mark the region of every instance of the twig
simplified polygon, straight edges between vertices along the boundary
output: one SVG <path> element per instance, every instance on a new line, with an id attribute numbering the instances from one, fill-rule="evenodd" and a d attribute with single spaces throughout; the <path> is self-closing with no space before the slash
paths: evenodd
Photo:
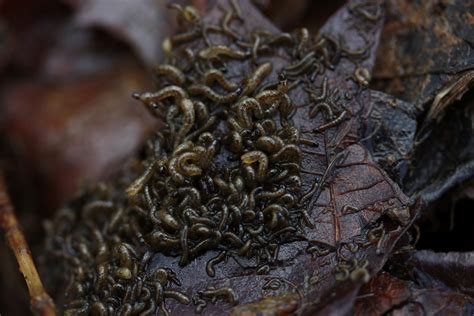
<path id="1" fill-rule="evenodd" d="M 29 291 L 31 308 L 35 315 L 48 316 L 52 316 L 56 315 L 54 303 L 50 296 L 46 293 L 32 258 L 30 250 L 16 217 L 7 190 L 2 171 L 0 169 L 0 227 L 4 230 L 6 238 L 10 247 L 15 255 L 21 272 L 25 280 Z"/>

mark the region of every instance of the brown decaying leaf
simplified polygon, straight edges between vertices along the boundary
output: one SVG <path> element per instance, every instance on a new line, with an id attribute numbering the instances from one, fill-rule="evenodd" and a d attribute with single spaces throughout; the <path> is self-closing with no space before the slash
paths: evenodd
<path id="1" fill-rule="evenodd" d="M 76 10 L 75 17 L 76 25 L 91 27 L 100 27 L 128 43 L 145 64 L 151 67 L 155 65 L 163 56 L 161 47 L 163 40 L 173 29 L 174 21 L 166 8 L 167 1 L 145 0 L 89 0 L 85 1 L 69 0 L 64 0 L 70 3 Z"/>
<path id="2" fill-rule="evenodd" d="M 421 250 L 413 253 L 407 261 L 407 265 L 413 269 L 413 274 L 418 283 L 427 288 L 448 288 L 454 291 L 466 294 L 470 296 L 474 299 L 474 252 L 458 252 L 438 253 L 427 250 Z"/>
<path id="3" fill-rule="evenodd" d="M 411 196 L 418 196 L 426 203 L 433 202 L 449 189 L 472 177 L 474 171 L 472 125 L 468 112 L 472 105 L 472 98 L 469 93 L 465 94 L 472 86 L 472 67 L 474 60 L 472 45 L 474 41 L 472 29 L 472 7 L 468 1 L 396 1 L 387 1 L 387 17 L 382 36 L 383 40 L 377 54 L 377 63 L 374 71 L 372 87 L 414 104 L 412 113 L 416 114 L 416 120 L 421 123 L 414 138 L 413 154 L 407 157 L 408 170 L 400 183 L 405 193 Z"/>
<path id="4" fill-rule="evenodd" d="M 425 288 L 416 285 L 412 282 L 399 279 L 385 272 L 381 272 L 362 288 L 356 301 L 354 308 L 354 315 L 379 315 L 383 314 L 394 315 L 471 315 L 474 311 L 474 301 L 468 296 L 461 293 L 435 287 Z"/>
<path id="5" fill-rule="evenodd" d="M 145 110 L 132 102 L 129 92 L 148 82 L 148 78 L 137 64 L 127 59 L 121 59 L 118 67 L 101 74 L 59 85 L 55 83 L 44 83 L 35 80 L 12 86 L 4 97 L 4 114 L 6 134 L 17 154 L 24 162 L 26 166 L 34 166 L 44 189 L 42 193 L 48 206 L 53 209 L 57 207 L 72 195 L 83 182 L 110 176 L 135 151 L 144 137 L 156 123 L 149 118 Z"/>
<path id="6" fill-rule="evenodd" d="M 387 1 L 387 21 L 382 34 L 383 41 L 378 52 L 377 63 L 374 73 L 377 88 L 394 95 L 406 101 L 413 102 L 417 107 L 422 108 L 434 99 L 441 87 L 450 81 L 456 81 L 457 77 L 473 67 L 472 47 L 474 41 L 472 29 L 472 12 L 469 1 L 458 0 L 454 1 L 415 1 L 399 0 L 397 1 Z"/>

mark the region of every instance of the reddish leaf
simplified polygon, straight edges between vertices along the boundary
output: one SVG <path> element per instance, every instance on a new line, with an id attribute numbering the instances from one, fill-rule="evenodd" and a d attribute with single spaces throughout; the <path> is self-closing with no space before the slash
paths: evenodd
<path id="1" fill-rule="evenodd" d="M 132 102 L 129 91 L 141 86 L 146 82 L 141 69 L 134 63 L 122 61 L 122 69 L 110 71 L 101 75 L 62 85 L 43 83 L 37 81 L 27 82 L 11 87 L 5 97 L 5 128 L 12 147 L 25 164 L 38 172 L 39 180 L 48 206 L 54 208 L 71 196 L 84 181 L 91 181 L 110 176 L 115 170 L 120 169 L 125 159 L 136 150 L 143 138 L 154 124 L 148 117 L 145 111 Z"/>
<path id="2" fill-rule="evenodd" d="M 473 313 L 474 309 L 474 301 L 466 295 L 452 291 L 435 288 L 426 288 L 420 287 L 411 282 L 401 280 L 394 277 L 385 272 L 382 272 L 372 279 L 369 284 L 365 285 L 360 292 L 354 308 L 354 315 L 379 315 L 383 314 L 398 315 L 468 315 Z"/>

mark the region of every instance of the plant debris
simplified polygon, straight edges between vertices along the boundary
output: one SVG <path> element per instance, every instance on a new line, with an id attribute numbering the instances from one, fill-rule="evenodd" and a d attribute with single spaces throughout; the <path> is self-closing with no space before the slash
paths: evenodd
<path id="1" fill-rule="evenodd" d="M 6 187 L 2 170 L 0 170 L 0 227 L 3 230 L 9 245 L 11 249 L 14 253 L 21 272 L 27 285 L 30 296 L 32 310 L 38 315 L 51 316 L 56 315 L 56 309 L 53 301 L 44 289 L 43 284 L 35 266 L 28 244 L 24 236 L 14 212 Z"/>

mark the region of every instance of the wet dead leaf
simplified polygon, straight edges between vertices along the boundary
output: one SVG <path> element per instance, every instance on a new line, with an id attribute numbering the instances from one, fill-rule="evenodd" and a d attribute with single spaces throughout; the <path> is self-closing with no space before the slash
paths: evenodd
<path id="1" fill-rule="evenodd" d="M 54 208 L 61 204 L 76 191 L 83 182 L 108 177 L 119 169 L 130 154 L 136 151 L 143 138 L 155 124 L 149 117 L 145 110 L 135 105 L 130 95 L 130 91 L 142 86 L 149 81 L 142 69 L 133 62 L 122 60 L 119 68 L 96 76 L 59 85 L 52 83 L 43 83 L 36 81 L 30 81 L 10 87 L 4 98 L 5 106 L 4 111 L 5 127 L 9 141 L 17 156 L 35 171 L 33 178 L 38 177 L 44 190 L 42 194 L 49 207 Z"/>
<path id="2" fill-rule="evenodd" d="M 412 267 L 414 276 L 417 283 L 424 287 L 431 288 L 449 288 L 454 291 L 466 294 L 474 298 L 474 252 L 455 252 L 441 253 L 425 250 L 421 250 L 413 253 L 408 260 L 408 266 Z"/>
<path id="3" fill-rule="evenodd" d="M 166 8 L 166 1 L 146 0 L 95 0 L 87 1 L 65 0 L 76 9 L 75 17 L 76 25 L 90 27 L 99 27 L 114 35 L 125 42 L 130 46 L 146 65 L 151 66 L 155 66 L 162 57 L 162 43 L 164 38 L 173 30 L 174 18 Z"/>
<path id="4" fill-rule="evenodd" d="M 398 279 L 383 271 L 375 277 L 366 285 L 361 289 L 354 307 L 354 315 L 379 315 L 383 314 L 394 315 L 430 315 L 434 314 L 443 315 L 468 315 L 473 313 L 474 309 L 474 303 L 472 299 L 464 294 L 436 287 L 421 287 L 409 281 Z"/>
<path id="5" fill-rule="evenodd" d="M 416 107 L 422 108 L 432 101 L 445 83 L 455 79 L 465 71 L 471 69 L 474 60 L 471 47 L 473 43 L 471 11 L 467 1 L 459 0 L 455 1 L 424 1 L 420 2 L 404 1 L 387 1 L 387 21 L 382 36 L 382 44 L 378 52 L 377 65 L 374 72 L 374 78 L 378 78 L 377 88 L 402 99 L 414 103 Z"/>
<path id="6" fill-rule="evenodd" d="M 388 1 L 386 21 L 381 37 L 381 46 L 377 53 L 377 63 L 373 74 L 374 80 L 372 87 L 415 105 L 408 112 L 415 115 L 411 121 L 411 127 L 417 120 L 419 124 L 413 140 L 412 149 L 405 158 L 404 168 L 395 171 L 385 163 L 381 164 L 387 172 L 396 179 L 406 193 L 412 196 L 418 196 L 427 203 L 434 201 L 449 189 L 474 175 L 472 146 L 473 134 L 469 116 L 466 112 L 472 107 L 472 97 L 465 93 L 472 88 L 472 66 L 474 59 L 472 48 L 472 11 L 466 1 Z M 396 151 L 386 152 L 389 155 L 400 167 Z M 392 121 L 405 121 L 404 115 L 394 114 Z M 400 146 L 401 151 L 407 146 Z"/>

